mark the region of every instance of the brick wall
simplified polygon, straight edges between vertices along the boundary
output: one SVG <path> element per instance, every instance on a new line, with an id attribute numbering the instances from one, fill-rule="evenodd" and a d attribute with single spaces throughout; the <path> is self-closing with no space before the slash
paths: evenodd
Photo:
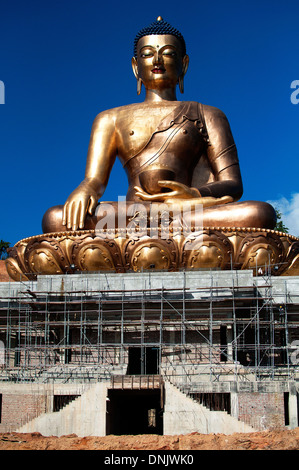
<path id="1" fill-rule="evenodd" d="M 259 393 L 255 392 L 253 393 L 238 393 L 239 415 L 239 420 L 240 420 L 250 425 L 259 430 L 279 428 L 283 427 L 285 425 L 284 412 L 284 393 Z"/>
<path id="2" fill-rule="evenodd" d="M 0 428 L 0 432 L 5 432 L 16 429 L 19 426 L 42 413 L 46 411 L 46 396 L 37 394 L 10 394 L 4 393 L 2 396 L 2 408 Z"/>

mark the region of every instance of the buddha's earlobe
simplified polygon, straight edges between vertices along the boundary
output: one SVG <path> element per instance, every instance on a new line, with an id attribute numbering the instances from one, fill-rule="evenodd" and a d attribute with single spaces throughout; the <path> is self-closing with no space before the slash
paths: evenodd
<path id="1" fill-rule="evenodd" d="M 137 94 L 140 95 L 142 86 L 142 82 L 138 75 L 138 70 L 137 61 L 135 57 L 133 57 L 131 62 L 132 64 L 133 74 L 134 72 L 135 77 L 137 80 Z"/>
<path id="2" fill-rule="evenodd" d="M 133 57 L 131 61 L 132 68 L 135 78 L 138 79 L 138 70 L 137 61 L 135 57 Z"/>
<path id="3" fill-rule="evenodd" d="M 140 95 L 141 93 L 142 84 L 142 80 L 139 78 L 137 78 L 137 95 Z"/>
<path id="4" fill-rule="evenodd" d="M 187 55 L 185 55 L 183 59 L 183 70 L 181 76 L 180 76 L 178 81 L 179 83 L 179 88 L 181 93 L 183 94 L 184 92 L 184 77 L 187 71 L 189 63 L 189 56 Z"/>
<path id="5" fill-rule="evenodd" d="M 179 88 L 181 93 L 183 94 L 184 92 L 184 75 L 181 75 L 179 78 Z"/>

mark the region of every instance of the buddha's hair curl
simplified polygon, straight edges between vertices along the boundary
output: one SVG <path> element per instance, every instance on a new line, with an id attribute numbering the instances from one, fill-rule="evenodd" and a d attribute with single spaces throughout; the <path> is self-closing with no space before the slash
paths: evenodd
<path id="1" fill-rule="evenodd" d="M 148 26 L 140 30 L 137 34 L 134 40 L 134 57 L 138 58 L 137 57 L 137 44 L 140 39 L 145 36 L 150 35 L 173 35 L 181 42 L 183 57 L 186 53 L 186 46 L 185 41 L 181 33 L 175 28 L 167 22 L 160 17 L 158 17 L 155 21 Z"/>

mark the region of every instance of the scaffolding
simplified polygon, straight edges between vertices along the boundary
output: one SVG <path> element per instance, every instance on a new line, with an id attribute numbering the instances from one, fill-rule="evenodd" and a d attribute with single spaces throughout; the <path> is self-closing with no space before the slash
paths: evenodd
<path id="1" fill-rule="evenodd" d="M 24 283 L 26 288 L 0 298 L 0 342 L 3 346 L 0 367 L 0 380 L 20 382 L 80 381 L 89 382 L 127 376 L 159 375 L 186 389 L 196 390 L 196 383 L 225 381 L 280 380 L 297 378 L 298 369 L 296 362 L 291 360 L 293 351 L 292 346 L 299 338 L 299 305 L 294 298 L 299 298 L 299 290 L 290 298 L 289 291 L 285 289 L 283 302 L 277 302 L 273 297 L 271 275 L 266 275 L 250 285 L 235 284 L 233 275 L 231 284 L 221 285 L 215 281 L 215 272 L 211 271 L 209 285 L 202 287 L 186 287 L 185 271 L 177 274 L 184 279 L 183 286 L 178 288 L 152 287 L 133 289 L 95 289 L 88 286 L 88 274 L 76 275 L 77 284 L 86 286 L 80 290 L 71 288 L 56 291 L 50 285 L 42 290 L 37 288 L 37 283 Z M 53 283 L 49 275 L 46 282 Z"/>

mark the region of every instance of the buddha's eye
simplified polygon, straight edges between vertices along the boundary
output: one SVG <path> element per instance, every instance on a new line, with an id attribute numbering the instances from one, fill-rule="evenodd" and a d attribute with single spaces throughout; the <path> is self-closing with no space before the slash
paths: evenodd
<path id="1" fill-rule="evenodd" d="M 152 57 L 153 55 L 153 51 L 149 50 L 145 50 L 140 53 L 140 57 L 145 58 Z"/>
<path id="2" fill-rule="evenodd" d="M 166 56 L 174 57 L 176 56 L 176 52 L 172 50 L 168 49 L 167 49 L 163 51 L 163 55 Z"/>

